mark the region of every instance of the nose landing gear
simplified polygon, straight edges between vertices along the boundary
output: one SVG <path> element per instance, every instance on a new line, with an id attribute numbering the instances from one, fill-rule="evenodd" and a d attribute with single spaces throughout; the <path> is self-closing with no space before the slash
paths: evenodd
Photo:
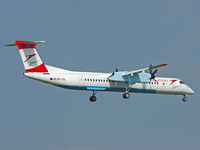
<path id="1" fill-rule="evenodd" d="M 96 102 L 97 99 L 95 95 L 96 95 L 97 91 L 93 91 L 93 93 L 91 97 L 90 98 L 90 102 Z"/>

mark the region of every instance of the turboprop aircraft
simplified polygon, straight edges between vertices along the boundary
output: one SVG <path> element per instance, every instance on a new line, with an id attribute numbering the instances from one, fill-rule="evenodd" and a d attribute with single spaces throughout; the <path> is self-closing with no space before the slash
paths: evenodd
<path id="1" fill-rule="evenodd" d="M 35 47 L 39 43 L 44 43 L 44 41 L 34 41 L 36 42 L 28 41 L 15 41 L 15 44 L 9 44 L 4 46 L 18 46 L 19 50 L 25 70 L 24 76 L 33 79 L 56 86 L 68 89 L 77 90 L 81 90 L 92 91 L 92 95 L 90 98 L 90 102 L 95 102 L 97 98 L 96 99 L 96 95 L 97 91 L 122 92 L 123 99 L 128 99 L 131 92 L 139 93 L 160 94 L 183 95 L 183 101 L 187 101 L 186 95 L 191 95 L 195 92 L 181 80 L 177 78 L 172 78 L 156 77 L 155 75 L 158 70 L 158 68 L 166 66 L 168 64 L 162 64 L 153 66 L 151 65 L 148 67 L 142 69 L 130 71 L 118 71 L 117 68 L 115 72 L 107 73 L 85 72 L 80 72 L 67 70 L 59 68 L 44 64 Z"/>

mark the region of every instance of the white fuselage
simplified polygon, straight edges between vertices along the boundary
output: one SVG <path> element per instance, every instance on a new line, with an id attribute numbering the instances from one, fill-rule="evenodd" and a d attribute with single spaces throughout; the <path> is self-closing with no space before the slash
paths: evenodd
<path id="1" fill-rule="evenodd" d="M 91 103 L 96 101 L 96 91 L 104 91 L 119 92 L 123 92 L 123 98 L 126 99 L 130 97 L 129 92 L 142 93 L 163 94 L 184 95 L 183 101 L 186 101 L 187 99 L 186 95 L 194 93 L 192 89 L 180 80 L 176 78 L 156 78 L 155 75 L 158 70 L 157 68 L 163 67 L 169 65 L 167 64 L 151 65 L 148 67 L 136 70 L 128 71 L 120 71 L 116 70 L 116 72 L 110 73 L 81 72 L 70 71 L 51 66 L 44 64 L 37 51 L 35 47 L 38 43 L 44 43 L 44 41 L 21 41 L 17 40 L 14 44 L 8 44 L 5 46 L 18 46 L 18 47 L 26 73 L 24 73 L 25 76 L 36 80 L 67 89 L 79 90 L 83 90 L 94 91 L 90 99 Z"/>
<path id="2" fill-rule="evenodd" d="M 129 92 L 143 93 L 162 94 L 184 95 L 189 94 L 193 94 L 193 90 L 179 79 L 175 78 L 164 78 L 158 77 L 152 80 L 148 83 L 136 83 L 131 85 L 131 87 L 127 82 L 111 81 L 107 79 L 113 74 L 111 73 L 105 73 L 83 72 L 75 72 L 57 68 L 56 67 L 48 66 L 46 65 L 49 71 L 49 73 L 24 73 L 24 75 L 30 78 L 44 82 L 50 84 L 64 88 L 69 89 L 78 90 L 99 91 L 125 92 L 128 88 Z"/>

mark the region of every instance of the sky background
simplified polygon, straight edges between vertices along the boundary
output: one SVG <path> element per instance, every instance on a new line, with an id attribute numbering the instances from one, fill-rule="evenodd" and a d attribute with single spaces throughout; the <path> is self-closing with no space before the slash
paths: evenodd
<path id="1" fill-rule="evenodd" d="M 179 149 L 186 150 L 190 149 L 195 150 L 200 150 L 200 111 L 199 88 L 200 82 L 199 78 L 200 70 L 200 1 L 196 0 L 99 0 L 59 0 L 55 1 L 39 0 L 1 0 L 0 15 L 1 20 L 0 29 L 0 49 L 1 53 L 0 58 L 1 76 L 0 93 L 0 149 L 5 150 L 102 150 L 147 150 L 175 150 Z M 62 68 L 79 71 L 113 72 L 117 66 L 120 70 L 132 70 L 146 67 L 151 64 L 169 63 L 167 67 L 160 69 L 156 76 L 171 77 L 179 77 L 195 91 L 195 95 L 189 96 L 187 104 L 182 102 L 182 96 L 131 94 L 130 100 L 124 101 L 121 93 L 109 93 L 97 92 L 97 103 L 90 103 L 89 99 L 91 92 L 76 91 L 66 90 L 23 77 L 24 68 L 17 47 L 3 47 L 4 44 L 12 43 L 16 40 L 44 40 L 48 43 L 38 45 L 37 49 L 45 63 L 51 65 Z"/>

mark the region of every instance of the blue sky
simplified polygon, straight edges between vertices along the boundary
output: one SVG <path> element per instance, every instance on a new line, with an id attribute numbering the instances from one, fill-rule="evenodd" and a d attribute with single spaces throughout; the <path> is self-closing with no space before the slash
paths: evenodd
<path id="1" fill-rule="evenodd" d="M 9 150 L 13 149 L 18 150 L 109 150 L 113 149 L 118 150 L 124 149 L 129 150 L 135 149 L 140 150 L 168 150 L 187 149 L 199 150 L 200 129 L 199 88 L 200 82 L 199 77 L 200 71 L 199 66 L 200 28 L 200 2 L 196 0 L 142 0 L 138 1 L 128 0 L 121 1 L 117 0 L 71 0 L 45 1 L 10 0 L 1 2 L 0 9 L 1 27 L 0 32 L 1 49 L 0 63 L 1 71 L 0 122 L 0 149 Z M 160 69 L 157 75 L 167 77 L 179 77 L 194 89 L 196 95 L 188 96 L 189 100 L 186 104 L 181 101 L 182 96 L 150 95 L 132 93 L 130 101 L 124 101 L 121 93 L 97 93 L 98 101 L 93 104 L 89 102 L 90 92 L 66 90 L 28 79 L 23 76 L 24 69 L 18 51 L 16 47 L 9 48 L 2 45 L 15 42 L 14 40 L 44 40 L 48 43 L 38 45 L 37 49 L 46 64 L 72 70 L 81 71 L 113 72 L 116 66 L 121 70 L 131 70 L 145 67 L 150 64 L 169 63 L 168 67 Z"/>

